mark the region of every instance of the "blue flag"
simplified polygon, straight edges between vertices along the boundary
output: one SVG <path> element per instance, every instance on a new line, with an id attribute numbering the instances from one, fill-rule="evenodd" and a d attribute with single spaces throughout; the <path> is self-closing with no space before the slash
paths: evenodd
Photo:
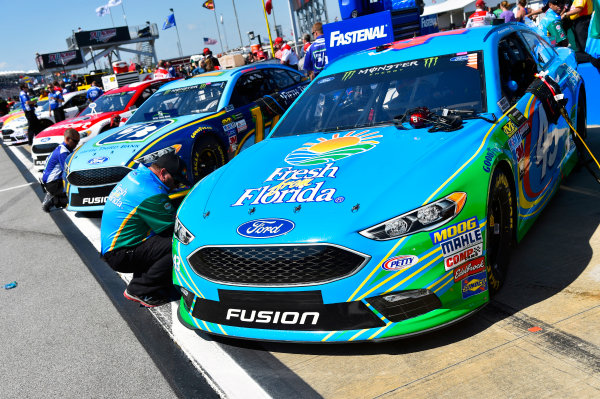
<path id="1" fill-rule="evenodd" d="M 167 19 L 164 23 L 162 29 L 164 30 L 172 27 L 177 25 L 176 24 L 174 14 L 170 14 L 167 18 Z"/>

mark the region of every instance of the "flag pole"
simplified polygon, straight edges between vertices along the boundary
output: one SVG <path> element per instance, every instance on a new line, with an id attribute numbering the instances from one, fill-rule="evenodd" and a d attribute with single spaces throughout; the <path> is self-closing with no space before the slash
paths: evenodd
<path id="1" fill-rule="evenodd" d="M 127 20 L 124 8 L 124 5 L 122 1 L 121 3 L 123 15 L 124 21 L 125 19 L 125 25 L 128 26 L 127 24 Z"/>
<path id="2" fill-rule="evenodd" d="M 235 1 L 233 0 L 232 1 L 233 7 L 237 25 L 239 37 L 240 39 L 240 45 L 242 49 L 244 46 L 243 42 L 240 28 L 239 23 L 238 17 L 235 5 Z"/>
<path id="3" fill-rule="evenodd" d="M 265 6 L 265 4 L 264 0 L 262 0 L 263 9 L 265 18 L 265 22 L 266 22 L 268 34 L 270 45 L 271 50 L 273 58 L 275 58 L 275 54 L 273 46 L 272 38 L 271 34 Z"/>
<path id="4" fill-rule="evenodd" d="M 223 26 L 224 30 L 224 36 L 225 40 L 226 50 L 229 51 L 229 49 L 227 37 L 225 28 Z M 221 13 L 220 18 L 221 24 L 224 25 L 223 13 L 222 15 Z"/>
<path id="5" fill-rule="evenodd" d="M 174 12 L 173 8 L 169 8 L 172 13 L 174 17 L 176 30 L 177 34 L 178 49 L 180 57 L 182 57 L 183 56 L 182 49 L 180 41 L 180 37 L 179 35 L 178 28 L 174 14 Z"/>
<path id="6" fill-rule="evenodd" d="M 115 26 L 115 24 L 113 19 L 112 14 L 110 10 L 110 8 L 108 8 L 108 12 L 111 18 L 111 21 L 114 28 Z"/>
<path id="7" fill-rule="evenodd" d="M 221 49 L 221 53 L 224 53 L 222 39 L 220 33 L 218 21 L 216 13 L 216 10 L 213 6 L 213 9 L 215 20 L 216 25 L 219 38 L 220 45 Z"/>

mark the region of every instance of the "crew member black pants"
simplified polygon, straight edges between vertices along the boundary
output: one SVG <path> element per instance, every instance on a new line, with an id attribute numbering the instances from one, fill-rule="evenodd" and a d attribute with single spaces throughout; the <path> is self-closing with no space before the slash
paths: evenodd
<path id="1" fill-rule="evenodd" d="M 155 295 L 161 290 L 169 290 L 172 286 L 172 256 L 171 252 L 172 244 L 172 236 L 164 237 L 159 235 L 155 235 L 137 246 L 136 247 L 124 248 L 108 252 L 103 257 L 113 270 L 124 273 L 133 273 L 133 277 L 127 288 L 130 293 L 138 296 Z"/>
<path id="2" fill-rule="evenodd" d="M 29 110 L 31 111 L 24 111 L 25 116 L 28 122 L 28 142 L 31 146 L 33 139 L 33 138 L 39 131 L 39 121 L 36 115 L 34 110 Z"/>
<path id="3" fill-rule="evenodd" d="M 65 115 L 64 111 L 62 107 L 58 107 L 53 110 L 54 120 L 55 118 L 55 123 L 57 123 L 65 120 Z"/>

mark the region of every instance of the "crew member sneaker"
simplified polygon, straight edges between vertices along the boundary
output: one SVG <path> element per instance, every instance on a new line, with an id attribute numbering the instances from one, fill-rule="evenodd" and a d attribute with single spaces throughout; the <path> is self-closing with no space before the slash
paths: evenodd
<path id="1" fill-rule="evenodd" d="M 42 210 L 47 213 L 49 213 L 51 208 L 53 204 L 52 201 L 53 197 L 51 194 L 47 193 L 46 193 L 45 197 L 42 203 Z"/>
<path id="2" fill-rule="evenodd" d="M 125 298 L 139 303 L 143 306 L 150 308 L 159 306 L 170 302 L 170 299 L 160 296 L 149 296 L 151 295 L 138 296 L 131 293 L 126 289 L 123 294 Z"/>

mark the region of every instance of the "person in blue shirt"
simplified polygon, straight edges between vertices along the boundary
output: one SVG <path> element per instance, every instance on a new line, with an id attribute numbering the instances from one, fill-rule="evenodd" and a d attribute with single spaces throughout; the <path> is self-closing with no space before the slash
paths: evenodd
<path id="1" fill-rule="evenodd" d="M 170 301 L 170 295 L 173 290 L 172 279 L 173 266 L 172 251 L 172 240 L 174 229 L 176 211 L 167 193 L 181 184 L 190 185 L 185 176 L 185 163 L 175 153 L 171 152 L 161 156 L 148 167 L 142 165 L 128 173 L 111 192 L 104 207 L 101 225 L 101 255 L 113 270 L 124 273 L 133 273 L 132 279 L 124 292 L 125 298 L 137 302 L 146 307 L 159 306 Z"/>
<path id="2" fill-rule="evenodd" d="M 66 194 L 63 188 L 63 173 L 65 169 L 67 158 L 77 146 L 80 140 L 80 134 L 74 128 L 67 128 L 64 133 L 64 142 L 59 145 L 51 154 L 47 159 L 42 179 L 42 185 L 46 192 L 46 195 L 42 203 L 42 210 L 49 213 L 52 206 L 59 208 L 65 207 L 68 202 Z"/>
<path id="3" fill-rule="evenodd" d="M 35 112 L 35 102 L 31 100 L 28 94 L 28 86 L 24 84 L 20 86 L 21 89 L 19 97 L 20 98 L 21 108 L 24 112 L 26 118 L 28 122 L 28 142 L 31 146 L 34 137 L 39 131 L 39 121 Z"/>
<path id="4" fill-rule="evenodd" d="M 553 46 L 558 47 L 568 47 L 568 40 L 567 35 L 564 29 L 560 15 L 565 5 L 563 0 L 549 0 L 548 4 L 549 8 L 541 19 L 540 24 L 541 29 L 543 30 L 550 39 Z"/>
<path id="5" fill-rule="evenodd" d="M 66 118 L 62 106 L 64 102 L 64 99 L 62 95 L 62 90 L 58 84 L 58 82 L 54 82 L 54 86 L 48 94 L 48 102 L 50 110 L 53 112 L 54 118 L 54 122 L 57 123 L 62 121 Z"/>
<path id="6" fill-rule="evenodd" d="M 103 90 L 98 87 L 95 81 L 92 81 L 91 86 L 88 90 L 86 96 L 86 97 L 89 101 L 90 102 L 95 102 L 97 98 L 98 98 L 103 94 L 104 94 Z"/>
<path id="7" fill-rule="evenodd" d="M 325 40 L 323 33 L 322 22 L 318 22 L 313 25 L 312 32 L 313 36 L 315 39 L 308 49 L 305 56 L 304 61 L 303 69 L 307 71 L 310 79 L 314 79 L 325 67 L 328 62 Z"/>

